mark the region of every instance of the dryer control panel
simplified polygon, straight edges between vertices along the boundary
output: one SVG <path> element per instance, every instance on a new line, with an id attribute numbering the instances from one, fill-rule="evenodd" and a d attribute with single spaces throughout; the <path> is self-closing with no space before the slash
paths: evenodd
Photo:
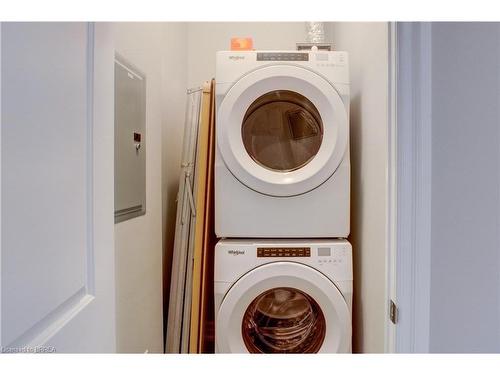
<path id="1" fill-rule="evenodd" d="M 300 52 L 257 52 L 257 61 L 309 61 L 309 54 Z"/>

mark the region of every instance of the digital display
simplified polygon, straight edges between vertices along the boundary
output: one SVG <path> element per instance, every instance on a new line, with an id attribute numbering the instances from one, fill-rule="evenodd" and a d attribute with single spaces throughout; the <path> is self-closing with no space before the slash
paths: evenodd
<path id="1" fill-rule="evenodd" d="M 257 54 L 257 61 L 309 61 L 309 53 L 291 52 L 261 52 Z"/>
<path id="2" fill-rule="evenodd" d="M 261 248 L 257 248 L 257 257 L 310 257 L 311 252 L 309 247 L 296 247 L 292 248 L 274 247 L 263 247 Z"/>
<path id="3" fill-rule="evenodd" d="M 319 247 L 318 250 L 318 256 L 331 256 L 331 249 L 326 247 Z"/>

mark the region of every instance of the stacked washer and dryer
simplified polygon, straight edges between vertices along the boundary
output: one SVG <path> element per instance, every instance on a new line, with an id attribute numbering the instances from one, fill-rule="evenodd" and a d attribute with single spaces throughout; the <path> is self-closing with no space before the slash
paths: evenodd
<path id="1" fill-rule="evenodd" d="M 346 239 L 350 229 L 349 84 L 348 56 L 346 52 L 317 51 L 226 51 L 217 53 L 216 74 L 216 132 L 217 142 L 215 164 L 215 231 L 220 240 L 215 249 L 215 323 L 216 353 L 331 353 L 351 351 L 352 279 L 352 247 Z"/>

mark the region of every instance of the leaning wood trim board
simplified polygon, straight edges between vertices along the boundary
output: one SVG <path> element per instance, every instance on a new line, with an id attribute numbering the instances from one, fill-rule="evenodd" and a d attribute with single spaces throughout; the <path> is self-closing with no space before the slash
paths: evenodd
<path id="1" fill-rule="evenodd" d="M 204 353 L 213 353 L 214 349 L 214 294 L 214 251 L 217 240 L 214 228 L 214 177 L 215 155 L 215 79 L 211 81 L 210 103 L 210 132 L 208 156 L 208 167 L 206 203 L 205 217 L 204 246 L 202 265 L 201 304 L 200 313 L 199 352 Z"/>
<path id="2" fill-rule="evenodd" d="M 199 353 L 200 318 L 202 273 L 203 263 L 203 255 L 205 248 L 205 243 L 204 239 L 205 225 L 206 199 L 208 186 L 207 182 L 209 158 L 210 116 L 210 84 L 206 81 L 203 86 L 202 105 L 198 138 L 197 163 L 198 171 L 195 204 L 197 211 L 197 219 L 195 223 L 194 248 L 193 259 L 193 274 L 191 304 L 189 351 L 191 353 Z"/>

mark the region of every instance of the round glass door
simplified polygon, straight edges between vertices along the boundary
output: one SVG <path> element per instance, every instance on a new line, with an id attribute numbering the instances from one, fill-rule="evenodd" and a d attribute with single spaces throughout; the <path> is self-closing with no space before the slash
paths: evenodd
<path id="1" fill-rule="evenodd" d="M 311 101 L 299 93 L 287 90 L 275 90 L 261 96 L 252 103 L 244 115 L 242 126 L 242 139 L 246 150 L 253 160 L 263 167 L 274 171 L 287 172 L 296 170 L 307 164 L 319 151 L 323 135 L 323 126 L 320 114 Z"/>
<path id="2" fill-rule="evenodd" d="M 242 334 L 245 345 L 250 353 L 317 353 L 322 345 L 325 337 L 326 329 L 325 319 L 320 307 L 309 295 L 296 289 L 283 287 L 272 289 L 261 294 L 251 302 L 244 315 L 242 325 Z"/>
<path id="3" fill-rule="evenodd" d="M 216 345 L 218 353 L 329 353 L 346 352 L 350 351 L 351 331 L 351 322 L 349 308 L 342 294 L 333 282 L 320 272 L 306 265 L 288 261 L 264 264 L 243 275 L 227 292 L 217 309 L 216 328 Z"/>
<path id="4" fill-rule="evenodd" d="M 323 77 L 307 69 L 295 66 L 281 65 L 260 68 L 247 74 L 237 81 L 227 92 L 218 106 L 216 125 L 217 149 L 226 167 L 242 184 L 260 193 L 272 196 L 285 197 L 304 194 L 318 187 L 334 174 L 343 159 L 347 149 L 348 133 L 348 125 L 347 112 L 339 92 Z"/>

